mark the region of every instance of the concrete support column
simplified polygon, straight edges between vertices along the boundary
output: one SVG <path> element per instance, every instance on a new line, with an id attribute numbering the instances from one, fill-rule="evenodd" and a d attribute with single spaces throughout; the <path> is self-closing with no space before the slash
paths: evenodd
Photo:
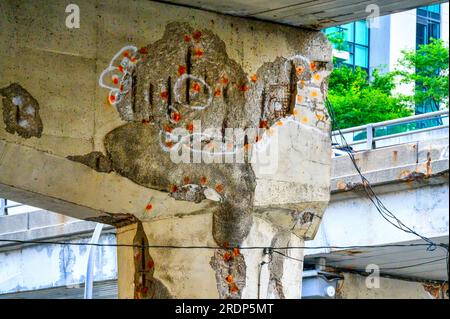
<path id="1" fill-rule="evenodd" d="M 119 298 L 259 298 L 263 299 L 300 298 L 301 294 L 302 265 L 303 249 L 276 250 L 297 260 L 287 258 L 272 251 L 271 256 L 263 254 L 263 249 L 198 249 L 154 248 L 145 249 L 126 247 L 118 247 L 118 276 Z M 139 224 L 134 224 L 117 229 L 117 244 L 138 244 L 143 242 L 149 245 L 202 246 L 216 246 L 211 230 L 212 224 L 212 213 L 206 213 L 180 218 L 172 218 Z M 302 246 L 304 241 L 289 233 L 280 233 L 268 222 L 255 217 L 249 234 L 242 244 L 243 247 L 260 246 Z M 263 261 L 269 263 L 261 265 Z"/>

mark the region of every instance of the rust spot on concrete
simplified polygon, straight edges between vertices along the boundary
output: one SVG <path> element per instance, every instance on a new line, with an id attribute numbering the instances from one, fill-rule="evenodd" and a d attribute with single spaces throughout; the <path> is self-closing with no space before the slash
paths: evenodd
<path id="1" fill-rule="evenodd" d="M 427 177 L 431 176 L 432 174 L 431 156 L 431 153 L 429 152 L 427 152 L 426 170 L 426 173 Z"/>
<path id="2" fill-rule="evenodd" d="M 158 279 L 154 278 L 155 263 L 149 252 L 148 245 L 148 240 L 142 225 L 139 221 L 136 233 L 132 243 L 138 247 L 133 247 L 134 251 L 134 264 L 135 268 L 134 283 L 135 290 L 134 295 L 134 299 L 165 299 L 172 298 L 168 290 Z"/>
<path id="3" fill-rule="evenodd" d="M 409 177 L 411 173 L 411 171 L 409 170 L 402 170 L 398 176 L 398 179 L 404 179 Z"/>
<path id="4" fill-rule="evenodd" d="M 216 274 L 217 287 L 219 294 L 219 298 L 224 299 L 239 299 L 242 295 L 242 290 L 246 284 L 246 267 L 245 260 L 242 254 L 236 254 L 234 248 L 233 250 L 227 249 L 217 249 L 211 259 L 210 264 Z"/>
<path id="5" fill-rule="evenodd" d="M 396 163 L 398 160 L 398 152 L 399 151 L 395 150 L 393 152 L 393 163 Z"/>
<path id="6" fill-rule="evenodd" d="M 338 181 L 337 184 L 337 188 L 340 190 L 346 190 L 347 188 L 347 183 L 343 181 Z"/>

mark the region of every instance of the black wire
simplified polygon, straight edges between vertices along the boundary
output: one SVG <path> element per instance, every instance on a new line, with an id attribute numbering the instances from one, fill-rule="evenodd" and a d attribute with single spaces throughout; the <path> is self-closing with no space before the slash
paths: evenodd
<path id="1" fill-rule="evenodd" d="M 391 267 L 383 268 L 385 267 L 380 267 L 381 270 L 397 270 L 409 268 L 425 265 L 438 262 L 446 259 L 446 257 L 442 258 L 436 259 L 426 262 L 424 262 L 411 265 L 395 267 Z"/>
<path id="2" fill-rule="evenodd" d="M 304 262 L 304 260 L 298 259 L 285 254 L 276 250 L 273 250 L 273 252 L 285 257 L 286 258 L 294 260 L 300 262 Z"/>
<path id="3" fill-rule="evenodd" d="M 214 246 L 197 246 L 189 245 L 185 246 L 171 245 L 148 245 L 126 244 L 107 244 L 84 242 L 45 241 L 33 240 L 0 239 L 0 242 L 7 242 L 21 244 L 48 244 L 57 245 L 80 246 L 116 247 L 150 248 L 161 249 L 223 249 L 226 247 Z M 292 249 L 356 249 L 363 248 L 370 249 L 396 247 L 421 247 L 428 246 L 428 244 L 413 243 L 411 244 L 396 244 L 374 245 L 364 245 L 342 246 L 291 246 L 281 247 L 259 246 L 245 246 L 235 247 L 243 250 L 262 249 L 280 249 L 278 250 Z M 447 244 L 435 244 L 438 246 L 442 246 L 447 247 Z"/>
<path id="4" fill-rule="evenodd" d="M 429 238 L 418 233 L 406 225 L 389 210 L 386 207 L 374 191 L 370 183 L 362 173 L 349 147 L 344 135 L 341 130 L 331 103 L 327 97 L 325 104 L 332 121 L 336 128 L 344 145 L 343 148 L 346 151 L 361 179 L 364 191 L 371 202 L 372 202 L 382 218 L 386 220 L 391 225 L 404 232 L 412 234 L 420 238 L 428 243 L 427 251 L 435 250 L 437 246 L 446 249 L 447 255 L 447 281 L 448 283 L 450 274 L 449 269 L 449 263 L 448 259 L 449 251 L 449 246 L 444 244 L 436 244 Z"/>

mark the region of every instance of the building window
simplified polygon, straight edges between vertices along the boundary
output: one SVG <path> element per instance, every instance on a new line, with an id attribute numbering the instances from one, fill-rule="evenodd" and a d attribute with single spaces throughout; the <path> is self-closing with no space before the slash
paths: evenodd
<path id="1" fill-rule="evenodd" d="M 440 38 L 440 23 L 441 19 L 440 12 L 440 4 L 423 7 L 417 9 L 416 44 L 417 49 L 421 45 L 430 43 L 430 39 L 432 38 L 436 39 Z"/>
<path id="2" fill-rule="evenodd" d="M 440 6 L 441 5 L 437 4 L 419 8 L 417 10 L 416 35 L 416 48 L 419 48 L 420 45 L 425 45 L 430 43 L 432 39 L 440 39 L 440 29 L 441 13 Z M 423 103 L 417 104 L 415 108 L 415 114 L 421 114 L 431 112 L 439 110 L 439 105 L 437 105 L 432 101 L 426 101 Z M 434 122 L 437 120 L 433 120 Z"/>
<path id="3" fill-rule="evenodd" d="M 349 59 L 338 61 L 338 65 L 346 65 L 352 67 L 352 68 L 359 67 L 368 72 L 369 68 L 369 29 L 367 23 L 368 22 L 364 20 L 353 22 L 338 26 L 325 29 L 324 33 L 328 36 L 341 39 L 342 43 L 338 44 L 334 43 L 333 45 L 335 49 L 349 52 Z"/>

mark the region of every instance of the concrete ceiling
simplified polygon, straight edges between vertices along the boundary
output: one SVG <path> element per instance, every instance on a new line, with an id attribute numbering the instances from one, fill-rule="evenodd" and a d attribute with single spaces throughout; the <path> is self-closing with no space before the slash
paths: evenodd
<path id="1" fill-rule="evenodd" d="M 228 0 L 224 1 L 214 0 L 161 0 L 157 2 L 163 2 L 186 6 L 226 14 L 275 22 L 278 23 L 309 28 L 318 30 L 326 27 L 333 26 L 352 21 L 366 19 L 371 12 L 367 6 L 376 4 L 378 6 L 380 15 L 385 15 L 408 10 L 431 4 L 447 2 L 440 0 L 371 0 L 367 1 L 349 0 L 235 0 Z"/>
<path id="2" fill-rule="evenodd" d="M 447 280 L 447 274 L 446 253 L 444 249 L 438 248 L 432 251 L 428 251 L 426 246 L 415 246 L 411 247 L 389 247 L 370 249 L 335 250 L 326 254 L 314 254 L 305 256 L 305 263 L 310 264 L 314 264 L 315 259 L 319 257 L 325 257 L 327 266 L 364 272 L 367 265 L 374 264 L 380 266 L 380 274 L 401 278 L 417 280 L 435 280 L 442 281 Z M 431 239 L 436 243 L 449 243 L 448 235 Z M 418 240 L 416 241 L 401 242 L 397 244 L 423 244 L 423 241 Z"/>

